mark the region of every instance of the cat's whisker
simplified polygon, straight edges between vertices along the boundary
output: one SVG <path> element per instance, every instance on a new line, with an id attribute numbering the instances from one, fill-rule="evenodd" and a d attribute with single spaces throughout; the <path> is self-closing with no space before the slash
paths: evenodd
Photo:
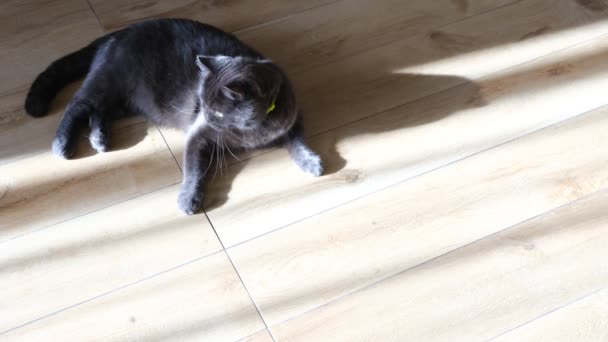
<path id="1" fill-rule="evenodd" d="M 219 135 L 220 139 L 221 146 L 222 150 L 222 156 L 224 165 L 227 171 L 228 166 L 227 161 L 225 155 L 226 144 L 224 140 L 222 135 Z"/>
<path id="2" fill-rule="evenodd" d="M 215 151 L 213 148 L 211 151 L 211 155 L 210 160 L 207 167 L 204 172 L 203 175 L 206 175 L 210 168 L 212 164 L 214 159 Z"/>
<path id="3" fill-rule="evenodd" d="M 223 152 L 221 142 L 221 137 L 219 134 L 217 138 L 218 140 L 218 144 L 217 142 L 218 150 L 219 155 L 220 153 L 219 167 L 220 175 L 223 175 Z"/>
<path id="4" fill-rule="evenodd" d="M 217 159 L 215 165 L 215 169 L 214 174 L 212 178 L 212 182 L 214 180 L 218 170 L 218 164 L 222 163 L 221 162 L 221 158 L 219 150 L 217 150 Z M 214 150 L 218 149 L 218 141 L 216 136 L 214 147 Z M 220 167 L 221 169 L 221 166 Z"/>
<path id="5" fill-rule="evenodd" d="M 229 153 L 236 159 L 240 162 L 241 161 L 231 150 L 228 145 L 227 143 L 225 146 Z"/>
<path id="6" fill-rule="evenodd" d="M 167 104 L 169 103 L 166 104 L 178 111 L 185 114 L 193 114 L 192 112 L 188 112 L 175 106 L 171 104 Z"/>

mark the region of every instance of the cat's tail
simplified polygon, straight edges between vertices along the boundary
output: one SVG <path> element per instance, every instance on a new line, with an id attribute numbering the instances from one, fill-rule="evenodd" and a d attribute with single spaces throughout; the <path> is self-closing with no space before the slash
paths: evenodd
<path id="1" fill-rule="evenodd" d="M 118 32 L 113 33 L 97 39 L 85 47 L 79 50 L 69 54 L 53 62 L 47 69 L 37 76 L 30 89 L 27 95 L 25 103 L 25 108 L 27 113 L 34 117 L 39 117 L 43 116 L 48 112 L 51 102 L 60 90 L 70 83 L 84 77 L 86 75 L 99 47 Z"/>

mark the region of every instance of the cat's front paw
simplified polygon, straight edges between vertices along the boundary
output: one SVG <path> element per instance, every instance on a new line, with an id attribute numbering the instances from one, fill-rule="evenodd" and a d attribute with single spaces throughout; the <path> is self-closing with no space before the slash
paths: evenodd
<path id="1" fill-rule="evenodd" d="M 313 176 L 318 177 L 322 175 L 324 170 L 322 159 L 315 153 L 311 151 L 306 151 L 306 153 L 300 153 L 295 161 L 298 166 L 305 172 Z"/>
<path id="2" fill-rule="evenodd" d="M 179 194 L 177 202 L 180 210 L 188 215 L 192 215 L 200 211 L 203 201 L 203 194 L 197 192 L 190 189 L 182 189 Z"/>

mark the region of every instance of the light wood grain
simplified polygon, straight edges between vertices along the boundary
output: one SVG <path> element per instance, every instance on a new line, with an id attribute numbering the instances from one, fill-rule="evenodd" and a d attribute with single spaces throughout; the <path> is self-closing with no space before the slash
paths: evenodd
<path id="1" fill-rule="evenodd" d="M 414 35 L 427 35 L 429 30 L 514 2 L 514 0 L 474 0 L 463 3 L 455 1 L 432 1 L 418 0 L 405 2 L 398 0 L 349 0 L 335 2 L 329 5 L 315 8 L 298 15 L 289 17 L 277 22 L 243 31 L 238 33 L 238 37 L 262 51 L 291 72 L 304 70 L 360 52 L 372 49 Z"/>
<path id="2" fill-rule="evenodd" d="M 149 342 L 170 340 L 181 341 L 233 341 L 265 328 L 225 254 L 221 252 L 170 271 L 125 288 L 120 289 L 73 308 L 33 323 L 5 335 L 4 341 L 26 341 L 48 340 L 67 341 L 74 340 L 75 335 L 79 341 L 145 341 Z"/>
<path id="3" fill-rule="evenodd" d="M 580 341 L 599 342 L 608 340 L 608 295 L 608 289 L 603 289 L 576 301 L 555 311 L 547 314 L 531 322 L 506 333 L 491 341 L 500 342 L 515 341 L 520 342 L 569 341 L 573 342 Z"/>
<path id="4" fill-rule="evenodd" d="M 598 258 L 605 258 L 608 239 L 608 216 L 602 214 L 608 210 L 608 192 L 603 191 L 572 205 L 560 209 L 466 246 L 352 295 L 271 329 L 279 341 L 356 341 L 371 340 L 394 341 L 452 341 L 456 340 L 481 341 L 490 338 L 570 302 L 586 293 L 590 293 L 608 285 L 608 267 L 603 263 L 597 263 Z M 474 226 L 464 220 L 441 229 L 420 234 L 415 240 L 401 240 L 403 253 L 412 253 L 411 246 L 416 243 L 426 243 L 428 238 L 436 234 L 455 235 L 469 232 Z M 469 211 L 468 217 L 494 216 L 494 211 Z M 390 250 L 386 249 L 386 261 L 390 262 Z M 534 193 L 526 188 L 532 198 Z M 390 292 L 391 300 L 385 299 Z M 356 276 L 352 275 L 346 281 L 351 280 Z"/>
<path id="5" fill-rule="evenodd" d="M 79 149 L 80 153 L 75 159 L 67 161 L 53 155 L 50 151 L 0 166 L 0 239 L 5 240 L 70 219 L 95 210 L 135 197 L 180 181 L 182 175 L 156 126 L 141 123 L 118 130 L 112 138 L 112 152 L 94 155 L 87 141 L 82 140 Z M 175 206 L 175 201 L 165 203 L 170 206 Z"/>
<path id="6" fill-rule="evenodd" d="M 337 0 L 316 0 L 308 1 L 286 0 L 274 0 L 261 2 L 253 0 L 223 1 L 195 0 L 162 1 L 140 0 L 134 1 L 120 0 L 94 0 L 90 2 L 105 29 L 113 30 L 141 20 L 153 18 L 170 17 L 188 18 L 213 24 L 229 31 L 233 31 L 270 21 L 302 11 L 336 1 Z"/>
<path id="7" fill-rule="evenodd" d="M 531 132 L 608 103 L 600 90 L 608 86 L 606 75 L 608 60 L 604 57 L 608 46 L 605 39 L 599 39 L 512 69 L 503 71 L 414 102 L 313 138 L 311 142 L 314 149 L 320 152 L 327 165 L 329 175 L 319 178 L 312 178 L 301 173 L 282 149 L 231 167 L 225 177 L 216 179 L 209 187 L 207 205 L 209 215 L 224 243 L 230 246 L 309 217 L 354 199 Z M 283 170 L 280 177 L 275 177 L 277 170 Z"/>
<path id="8" fill-rule="evenodd" d="M 555 128 L 549 128 L 363 198 L 229 250 L 239 272 L 267 322 L 275 324 L 456 248 L 608 186 L 608 171 L 605 167 L 608 152 L 599 145 L 608 127 L 607 107 L 571 120 Z"/>
<path id="9" fill-rule="evenodd" d="M 171 187 L 59 224 L 1 244 L 0 276 L 4 289 L 0 297 L 0 331 L 4 331 L 129 284 L 222 249 L 219 242 L 205 218 L 200 216 L 185 216 L 173 204 L 178 194 L 178 186 Z"/>

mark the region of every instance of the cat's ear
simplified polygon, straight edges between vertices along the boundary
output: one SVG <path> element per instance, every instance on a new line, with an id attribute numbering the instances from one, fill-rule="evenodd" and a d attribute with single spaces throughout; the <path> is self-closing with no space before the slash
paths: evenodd
<path id="1" fill-rule="evenodd" d="M 228 85 L 222 87 L 222 91 L 226 97 L 232 100 L 238 101 L 242 101 L 244 98 L 244 90 L 243 85 L 240 84 L 235 82 Z"/>
<path id="2" fill-rule="evenodd" d="M 207 75 L 211 73 L 215 69 L 213 63 L 213 61 L 214 57 L 210 56 L 198 55 L 196 58 L 196 63 L 203 75 Z"/>
<path id="3" fill-rule="evenodd" d="M 214 73 L 219 68 L 224 65 L 228 63 L 232 60 L 232 57 L 224 56 L 212 56 L 198 55 L 196 59 L 196 63 L 200 70 L 204 74 Z"/>

